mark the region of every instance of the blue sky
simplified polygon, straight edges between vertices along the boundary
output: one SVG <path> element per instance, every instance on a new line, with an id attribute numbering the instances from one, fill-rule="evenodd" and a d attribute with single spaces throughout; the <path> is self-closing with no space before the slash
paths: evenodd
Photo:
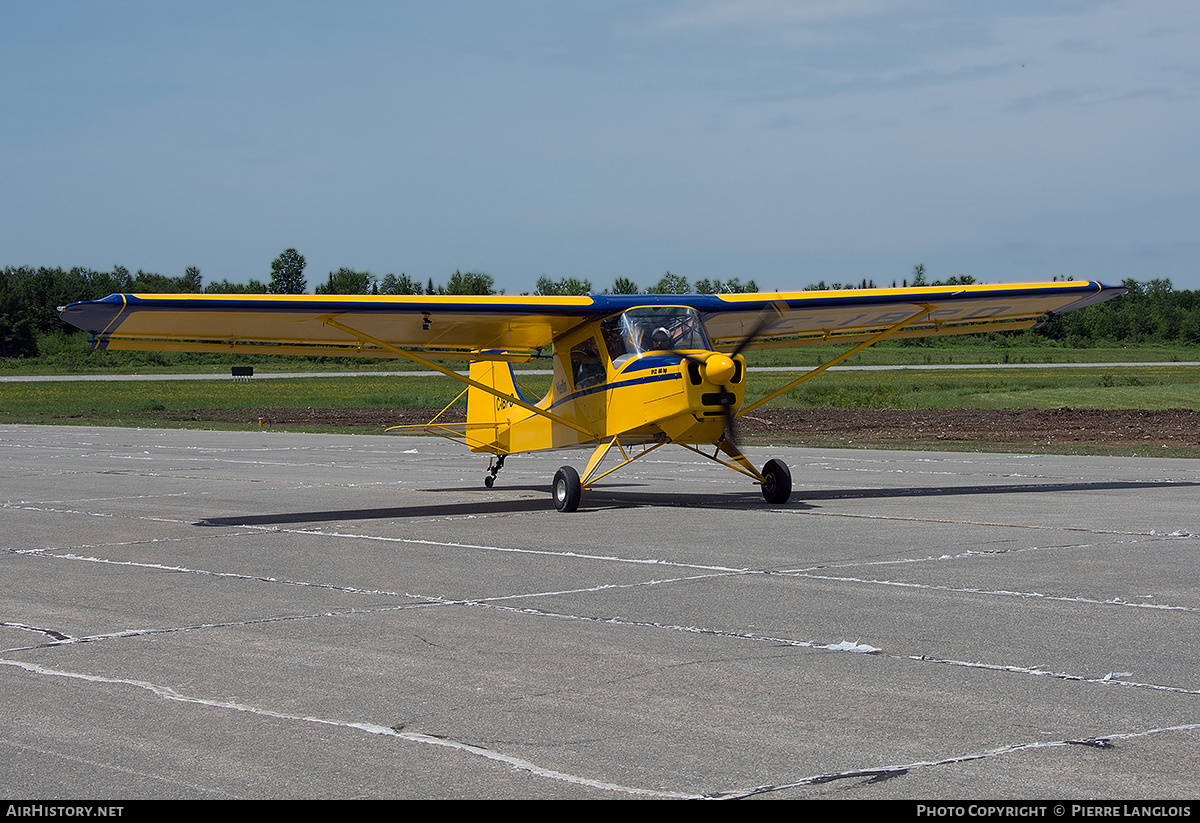
<path id="1" fill-rule="evenodd" d="M 922 262 L 933 279 L 968 273 L 985 282 L 1037 281 L 1066 276 L 1104 280 L 1170 278 L 1177 288 L 1200 289 L 1200 5 L 1192 0 L 905 0 L 722 0 L 646 3 L 589 0 L 585 2 L 32 2 L 0 0 L 0 265 L 124 267 L 177 275 L 196 265 L 207 280 L 269 280 L 271 260 L 289 246 L 306 256 L 309 290 L 339 266 L 444 282 L 454 270 L 486 271 L 508 293 L 530 292 L 539 276 L 588 278 L 599 291 L 625 276 L 646 288 L 668 271 L 691 279 L 754 279 L 764 289 L 796 289 L 817 281 L 892 284 Z"/>

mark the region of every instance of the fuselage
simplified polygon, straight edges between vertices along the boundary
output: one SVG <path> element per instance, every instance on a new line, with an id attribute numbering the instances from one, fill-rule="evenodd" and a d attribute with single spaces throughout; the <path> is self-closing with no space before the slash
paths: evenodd
<path id="1" fill-rule="evenodd" d="M 587 431 L 579 431 L 546 417 L 477 390 L 468 396 L 468 421 L 470 430 L 479 434 L 476 450 L 509 453 L 575 446 L 615 437 L 624 442 L 670 441 L 697 444 L 715 443 L 725 430 L 728 417 L 743 404 L 746 366 L 742 355 L 729 356 L 712 350 L 696 312 L 688 307 L 657 307 L 633 310 L 582 326 L 554 342 L 552 387 L 536 406 L 556 416 L 574 421 Z M 472 378 L 491 376 L 490 384 L 500 389 L 508 364 L 472 365 Z M 495 422 L 484 432 L 479 423 Z"/>

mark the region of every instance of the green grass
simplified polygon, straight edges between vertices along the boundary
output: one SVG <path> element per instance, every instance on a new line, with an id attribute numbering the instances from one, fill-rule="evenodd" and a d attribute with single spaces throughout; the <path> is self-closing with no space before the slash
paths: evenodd
<path id="1" fill-rule="evenodd" d="M 84 334 L 61 334 L 39 337 L 40 356 L 26 359 L 0 358 L 0 375 L 31 374 L 207 373 L 228 375 L 231 365 L 253 365 L 258 373 L 274 372 L 393 371 L 419 368 L 415 364 L 399 359 L 358 359 L 307 357 L 200 354 L 161 352 L 87 351 Z M 1067 348 L 1052 340 L 1027 332 L 1019 334 L 994 333 L 938 340 L 885 341 L 849 359 L 845 365 L 915 365 L 1142 362 L 1200 362 L 1200 346 L 1152 344 L 1119 345 L 1103 344 L 1085 348 Z M 750 366 L 783 366 L 814 367 L 839 354 L 845 347 L 814 347 L 746 352 Z M 548 369 L 548 360 L 538 360 L 517 369 Z M 465 362 L 451 362 L 453 368 L 465 368 Z"/>
<path id="2" fill-rule="evenodd" d="M 236 381 L 228 377 L 211 380 L 85 381 L 21 382 L 0 384 L 0 422 L 67 423 L 160 426 L 164 424 L 145 411 L 208 409 L 244 409 L 250 412 L 270 408 L 395 408 L 443 406 L 451 402 L 463 387 L 455 381 L 442 377 L 348 376 Z"/>
<path id="3" fill-rule="evenodd" d="M 216 408 L 245 410 L 250 421 L 262 410 L 276 408 L 398 408 L 446 406 L 461 392 L 462 384 L 445 377 L 348 376 L 236 381 L 227 377 L 211 380 L 18 382 L 0 384 L 0 422 L 167 427 L 185 425 L 163 421 L 155 412 Z M 1138 366 L 1105 368 L 915 370 L 911 371 L 826 372 L 769 404 L 776 407 L 955 408 L 1200 408 L 1200 366 Z M 747 401 L 753 401 L 793 379 L 800 372 L 749 373 Z M 530 375 L 521 381 L 528 394 L 540 397 L 549 387 L 549 375 Z M 197 422 L 198 426 L 211 427 L 217 424 Z"/>
<path id="4" fill-rule="evenodd" d="M 1126 345 L 1108 344 L 1085 348 L 1070 348 L 1030 333 L 1011 335 L 992 333 L 978 336 L 941 340 L 884 341 L 846 360 L 842 365 L 920 365 L 924 366 L 1002 364 L 1157 362 L 1200 362 L 1200 346 L 1146 344 Z M 745 354 L 750 366 L 816 366 L 828 361 L 846 348 L 819 346 L 815 347 L 754 351 Z"/>

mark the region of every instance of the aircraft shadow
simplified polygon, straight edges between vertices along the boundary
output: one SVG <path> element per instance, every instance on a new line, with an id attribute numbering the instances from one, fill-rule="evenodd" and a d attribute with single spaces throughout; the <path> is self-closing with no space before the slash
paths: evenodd
<path id="1" fill-rule="evenodd" d="M 350 509 L 216 517 L 197 521 L 192 525 L 221 527 L 238 526 L 263 526 L 292 525 L 336 521 L 351 521 L 427 517 L 442 517 L 455 515 L 513 514 L 553 509 L 548 489 L 538 489 L 545 492 L 544 498 L 535 499 L 475 500 L 444 504 L 358 509 Z"/>
<path id="2" fill-rule="evenodd" d="M 767 505 L 757 492 L 698 494 L 679 494 L 600 487 L 585 493 L 579 512 L 609 509 L 658 507 L 711 508 L 744 511 L 760 510 L 766 507 L 799 510 L 815 508 L 820 501 L 990 494 L 1039 494 L 1077 491 L 1140 490 L 1155 488 L 1200 486 L 1200 482 L 1182 481 L 1099 481 L 1085 482 L 849 489 L 829 490 L 798 490 L 784 507 Z M 497 486 L 495 493 L 520 491 L 540 493 L 538 497 L 494 500 L 478 497 L 444 504 L 296 512 L 205 518 L 192 525 L 210 527 L 294 525 L 336 521 L 355 521 L 448 516 L 512 514 L 554 510 L 548 489 L 541 486 Z M 461 487 L 421 490 L 427 492 L 462 492 Z"/>
<path id="3" fill-rule="evenodd" d="M 1195 487 L 1200 483 L 1189 481 L 1081 481 L 1075 482 L 1015 484 L 1000 484 L 926 487 L 848 489 L 820 491 L 800 491 L 804 500 L 824 500 L 908 497 L 927 497 L 980 494 L 1031 494 L 1082 491 L 1126 490 L 1171 487 Z"/>
<path id="4" fill-rule="evenodd" d="M 939 497 L 960 495 L 1011 494 L 1050 494 L 1075 491 L 1094 492 L 1108 490 L 1142 490 L 1152 488 L 1200 486 L 1200 482 L 1184 481 L 1081 481 L 1054 483 L 1004 484 L 922 487 L 872 488 L 825 490 L 794 489 L 790 501 L 780 506 L 767 504 L 757 491 L 690 494 L 680 494 L 662 491 L 660 486 L 655 487 L 656 491 L 625 490 L 637 484 L 629 484 L 610 488 L 600 487 L 585 492 L 578 511 L 612 508 L 673 507 L 707 508 L 744 511 L 784 508 L 797 511 L 818 508 L 821 502 L 851 499 L 869 499 Z"/>

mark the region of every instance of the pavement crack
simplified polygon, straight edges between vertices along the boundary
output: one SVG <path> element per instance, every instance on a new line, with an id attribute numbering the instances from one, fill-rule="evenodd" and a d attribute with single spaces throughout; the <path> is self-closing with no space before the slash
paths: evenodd
<path id="1" fill-rule="evenodd" d="M 1200 724 L 1187 724 L 1178 726 L 1155 728 L 1132 732 L 1117 733 L 1099 737 L 1014 744 L 984 751 L 939 759 L 887 766 L 880 768 L 847 771 L 810 776 L 790 782 L 759 786 L 744 790 L 715 793 L 707 796 L 719 799 L 740 799 L 759 795 L 824 784 L 839 780 L 868 777 L 861 785 L 867 785 L 906 775 L 919 769 L 933 768 L 1001 757 L 1011 754 L 1049 748 L 1078 745 L 1099 749 L 1115 748 L 1111 742 L 1116 739 L 1134 739 L 1163 734 L 1192 732 L 1200 730 Z"/>
<path id="2" fill-rule="evenodd" d="M 847 779 L 868 778 L 863 781 L 863 785 L 878 783 L 909 774 L 909 768 L 898 768 L 900 769 L 854 771 L 817 777 L 811 780 L 811 784 L 816 785 Z"/>
<path id="3" fill-rule="evenodd" d="M 17 629 L 45 635 L 58 642 L 67 642 L 72 640 L 71 636 L 51 629 L 47 629 L 30 626 L 18 623 L 6 622 L 0 622 L 0 627 Z"/>
<path id="4" fill-rule="evenodd" d="M 404 731 L 370 722 L 349 721 L 281 712 L 245 703 L 186 695 L 170 687 L 146 681 L 109 677 L 55 669 L 34 663 L 0 659 L 0 665 L 13 666 L 36 676 L 69 678 L 99 684 L 127 686 L 145 690 L 162 699 L 222 710 L 242 712 L 285 722 L 325 725 L 375 735 L 389 736 L 411 744 L 440 746 L 466 755 L 478 757 L 545 779 L 621 794 L 662 799 L 699 799 L 701 795 L 627 786 L 547 768 L 528 760 L 444 736 Z"/>
<path id="5" fill-rule="evenodd" d="M 119 639 L 143 637 L 188 632 L 210 629 L 232 628 L 288 622 L 320 619 L 411 608 L 411 604 L 404 606 L 390 606 L 377 608 L 340 610 L 309 614 L 266 617 L 235 621 L 200 623 L 180 626 L 131 629 L 87 636 L 75 637 L 53 633 L 51 641 L 30 646 L 5 649 L 4 653 L 9 653 L 41 648 L 90 643 Z"/>

